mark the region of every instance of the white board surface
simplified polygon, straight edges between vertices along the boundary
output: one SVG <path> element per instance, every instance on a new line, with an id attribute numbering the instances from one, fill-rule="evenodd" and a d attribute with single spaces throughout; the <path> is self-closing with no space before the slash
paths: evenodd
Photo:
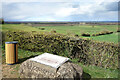
<path id="1" fill-rule="evenodd" d="M 55 55 L 48 53 L 44 53 L 36 57 L 30 59 L 30 60 L 38 62 L 42 64 L 44 64 L 52 67 L 57 68 L 70 59 L 65 57 L 64 57 L 56 55 Z"/>

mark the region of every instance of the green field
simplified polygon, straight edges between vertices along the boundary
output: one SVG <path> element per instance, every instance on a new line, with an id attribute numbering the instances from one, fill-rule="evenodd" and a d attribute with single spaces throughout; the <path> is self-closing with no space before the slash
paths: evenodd
<path id="1" fill-rule="evenodd" d="M 5 24 L 1 26 L 3 28 L 0 28 L 1 29 L 3 30 L 1 31 L 6 31 L 10 30 L 11 31 L 15 30 L 16 32 L 16 30 L 19 31 L 30 31 L 28 32 L 33 31 L 41 31 L 37 29 L 32 27 L 26 26 L 22 24 Z"/>
<path id="2" fill-rule="evenodd" d="M 115 31 L 117 30 L 118 26 L 116 25 L 97 25 L 93 27 L 90 25 L 76 25 L 74 26 L 42 26 L 44 27 L 40 26 L 43 28 L 45 28 L 44 32 L 45 31 L 48 31 L 55 30 L 59 33 L 69 34 L 69 33 L 73 34 L 77 34 L 80 35 L 82 33 L 88 33 L 92 34 L 102 31 L 107 30 L 116 32 Z M 35 27 L 39 29 L 40 27 Z"/>
<path id="3" fill-rule="evenodd" d="M 93 39 L 94 40 L 100 41 L 111 42 L 118 43 L 118 33 L 116 33 L 116 32 L 118 28 L 118 26 L 116 25 L 98 25 L 93 27 L 89 25 L 81 25 L 77 26 L 49 26 L 39 27 L 35 27 L 39 29 L 40 28 L 44 28 L 46 29 L 41 31 L 50 31 L 54 30 L 58 33 L 64 34 L 72 36 L 76 35 L 76 34 L 80 36 L 80 37 Z M 93 36 L 89 37 L 84 37 L 80 35 L 83 33 L 88 33 L 92 35 L 93 34 L 100 33 L 98 32 L 105 31 L 106 30 L 112 31 L 115 33 L 106 35 L 91 37 Z"/>
<path id="4" fill-rule="evenodd" d="M 25 31 L 29 31 L 29 32 L 33 31 L 42 32 L 47 32 L 56 31 L 58 33 L 67 35 L 71 36 L 75 36 L 76 34 L 80 36 L 79 37 L 85 38 L 89 38 L 94 40 L 99 41 L 111 42 L 118 43 L 118 32 L 116 32 L 118 28 L 118 25 L 97 25 L 93 27 L 92 25 L 82 25 L 66 26 L 58 26 L 60 25 L 56 26 L 33 26 L 35 27 L 25 25 L 23 24 L 4 24 L 3 26 L 2 24 L 2 29 L 3 31 L 12 30 L 17 30 L 21 31 L 19 30 Z M 104 31 L 106 30 L 108 31 L 112 31 L 115 33 L 111 34 L 110 34 L 98 36 L 84 37 L 80 35 L 83 33 L 88 33 L 92 35 L 93 34 L 100 33 L 98 32 Z M 41 28 L 44 28 L 44 30 L 41 30 Z"/>
<path id="5" fill-rule="evenodd" d="M 7 30 L 14 31 L 25 31 L 29 32 L 34 31 L 41 33 L 46 32 L 52 32 L 50 31 L 54 30 L 58 33 L 65 34 L 65 35 L 74 36 L 76 34 L 80 35 L 79 36 L 80 37 L 84 38 L 88 38 L 99 41 L 113 42 L 116 43 L 118 42 L 118 33 L 116 32 L 118 27 L 119 26 L 113 25 L 100 25 L 92 27 L 93 26 L 87 25 L 71 26 L 41 26 L 37 27 L 37 26 L 35 27 L 29 26 L 22 24 L 4 24 L 0 29 L 2 29 L 2 31 L 9 31 Z M 19 63 L 15 65 L 10 66 L 5 64 L 5 50 L 3 45 L 2 50 L 2 58 L 3 70 L 4 68 L 3 73 L 3 77 L 18 78 L 19 78 L 19 74 L 18 72 L 20 64 L 24 61 L 32 57 L 42 54 L 42 52 L 33 52 L 25 50 L 19 49 L 18 52 L 18 58 Z M 83 68 L 84 72 L 83 74 L 83 78 L 117 78 L 118 76 L 118 69 L 107 69 L 89 65 L 89 66 L 81 64 L 82 63 L 78 63 L 77 59 L 72 59 L 71 61 L 79 65 Z M 105 35 L 95 37 L 91 36 L 93 37 L 85 37 L 81 36 L 82 33 L 88 33 L 92 34 L 97 33 L 103 31 L 106 30 L 112 31 L 115 33 L 111 34 Z M 45 30 L 41 30 L 40 28 L 45 28 Z"/>

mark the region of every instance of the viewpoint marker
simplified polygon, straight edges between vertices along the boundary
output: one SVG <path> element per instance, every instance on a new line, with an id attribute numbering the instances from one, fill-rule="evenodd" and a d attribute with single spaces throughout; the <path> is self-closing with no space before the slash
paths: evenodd
<path id="1" fill-rule="evenodd" d="M 48 53 L 44 53 L 40 55 L 31 59 L 30 60 L 38 62 L 42 64 L 50 66 L 54 68 L 57 68 L 70 59 L 65 57 L 64 57 L 56 55 L 55 55 Z"/>

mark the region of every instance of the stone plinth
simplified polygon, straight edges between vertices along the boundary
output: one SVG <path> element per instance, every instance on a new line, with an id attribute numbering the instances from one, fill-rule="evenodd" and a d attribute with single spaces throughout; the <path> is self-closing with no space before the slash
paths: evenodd
<path id="1" fill-rule="evenodd" d="M 35 78 L 44 78 L 55 79 L 55 80 L 59 78 L 60 80 L 63 79 L 68 79 L 66 78 L 70 79 L 74 79 L 77 78 L 79 80 L 83 77 L 82 76 L 83 71 L 81 67 L 76 64 L 73 63 L 69 61 L 66 62 L 59 67 L 58 68 L 54 68 L 50 66 L 45 65 L 31 60 L 29 59 L 27 60 L 20 65 L 20 71 L 19 69 L 20 77 L 23 78 L 32 78 L 36 80 Z"/>

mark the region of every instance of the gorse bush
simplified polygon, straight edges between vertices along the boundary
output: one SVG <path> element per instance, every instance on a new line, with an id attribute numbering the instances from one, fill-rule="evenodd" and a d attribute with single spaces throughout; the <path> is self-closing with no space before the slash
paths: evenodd
<path id="1" fill-rule="evenodd" d="M 51 33 L 57 33 L 56 30 L 51 30 Z"/>
<path id="2" fill-rule="evenodd" d="M 120 28 L 119 29 L 118 27 L 117 32 L 120 32 Z"/>
<path id="3" fill-rule="evenodd" d="M 88 39 L 84 39 L 77 37 L 70 37 L 65 35 L 54 33 L 47 32 L 45 33 L 30 32 L 12 31 L 13 32 L 9 31 L 7 32 L 2 34 L 3 40 L 3 44 L 6 41 L 17 41 L 19 42 L 18 45 L 19 48 L 27 50 L 34 51 L 46 52 L 63 56 L 68 57 L 72 59 L 77 58 L 79 62 L 80 62 L 87 65 L 94 65 L 106 68 L 118 68 L 118 44 L 117 44 L 102 42 L 93 41 Z"/>
<path id="4" fill-rule="evenodd" d="M 91 35 L 93 36 L 98 36 L 102 35 L 111 34 L 114 32 L 110 31 L 109 31 L 105 30 L 107 31 L 102 31 L 98 33 L 94 34 Z"/>
<path id="5" fill-rule="evenodd" d="M 78 36 L 80 35 L 76 34 L 73 36 L 80 37 Z"/>
<path id="6" fill-rule="evenodd" d="M 82 33 L 81 36 L 91 37 L 90 36 L 90 34 L 88 33 Z"/>
<path id="7" fill-rule="evenodd" d="M 38 28 L 41 30 L 45 30 L 45 28 Z"/>

